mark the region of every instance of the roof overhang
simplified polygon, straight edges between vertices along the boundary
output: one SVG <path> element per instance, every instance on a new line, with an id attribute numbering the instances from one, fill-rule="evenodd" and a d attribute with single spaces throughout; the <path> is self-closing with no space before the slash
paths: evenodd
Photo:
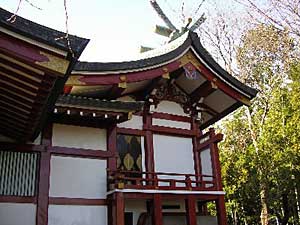
<path id="1" fill-rule="evenodd" d="M 49 112 L 51 112 L 58 96 L 61 92 L 68 77 L 81 53 L 87 44 L 89 40 L 70 36 L 71 41 L 80 45 L 72 50 L 64 43 L 60 41 L 56 42 L 56 38 L 61 37 L 65 34 L 37 24 L 17 16 L 15 23 L 10 23 L 7 20 L 12 14 L 0 8 L 0 113 L 0 135 L 16 142 L 23 142 L 33 140 L 39 133 L 43 126 Z"/>
<path id="2" fill-rule="evenodd" d="M 151 53 L 147 53 L 150 58 L 144 57 L 141 59 L 133 61 L 113 63 L 101 63 L 79 62 L 76 66 L 66 84 L 64 92 L 76 95 L 101 98 L 106 99 L 116 99 L 122 96 L 131 95 L 140 100 L 146 101 L 151 100 L 148 104 L 157 103 L 155 99 L 157 90 L 163 90 L 167 92 L 170 90 L 176 90 L 176 94 L 182 95 L 184 100 L 177 102 L 182 105 L 187 112 L 201 119 L 201 124 L 200 128 L 203 129 L 222 118 L 242 105 L 249 105 L 252 98 L 256 95 L 257 91 L 245 85 L 233 77 L 220 67 L 203 47 L 200 42 L 198 36 L 194 33 L 187 33 L 175 42 L 171 42 L 166 46 Z M 168 94 L 166 93 L 160 93 L 160 97 Z M 191 73 L 196 73 L 195 77 L 190 76 Z M 167 98 L 162 98 L 158 100 L 164 100 Z M 173 100 L 168 96 L 168 100 Z"/>
<path id="3" fill-rule="evenodd" d="M 120 123 L 131 119 L 132 114 L 142 110 L 145 102 L 140 102 L 136 101 L 132 102 L 122 101 L 117 101 L 113 100 L 109 101 L 96 99 L 77 96 L 65 95 L 61 95 L 58 99 L 55 105 L 54 111 L 51 117 L 52 121 L 58 123 L 76 125 L 82 126 L 101 127 L 106 127 L 112 124 Z"/>

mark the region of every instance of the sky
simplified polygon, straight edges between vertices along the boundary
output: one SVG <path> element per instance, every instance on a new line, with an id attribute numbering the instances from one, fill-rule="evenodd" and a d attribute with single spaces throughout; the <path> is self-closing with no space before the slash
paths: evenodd
<path id="1" fill-rule="evenodd" d="M 78 36 L 90 39 L 90 42 L 80 58 L 81 61 L 97 61 L 101 62 L 116 61 L 125 61 L 137 57 L 141 45 L 152 47 L 158 47 L 168 40 L 154 33 L 154 28 L 156 24 L 164 25 L 161 20 L 152 8 L 148 0 L 67 0 L 68 18 L 68 25 L 69 33 Z M 66 31 L 64 5 L 63 0 L 22 0 L 20 7 L 17 14 L 27 19 L 61 31 Z M 158 0 L 158 2 L 174 24 L 179 28 L 182 24 L 180 17 L 181 15 L 182 0 Z M 204 4 L 201 10 L 196 13 L 200 0 L 185 0 L 184 13 L 187 17 L 192 17 L 195 21 L 202 13 L 209 4 Z M 19 0 L 0 0 L 0 7 L 1 7 L 11 12 L 15 12 L 18 6 Z M 39 9 L 31 5 L 31 4 L 36 5 Z"/>

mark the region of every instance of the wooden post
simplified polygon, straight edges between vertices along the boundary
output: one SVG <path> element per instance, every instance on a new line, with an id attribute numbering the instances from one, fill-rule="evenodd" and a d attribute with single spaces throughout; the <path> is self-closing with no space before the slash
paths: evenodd
<path id="1" fill-rule="evenodd" d="M 117 133 L 116 124 L 113 124 L 107 131 L 107 141 L 108 145 L 107 150 L 112 153 L 113 156 L 108 159 L 108 167 L 110 171 L 115 171 L 117 168 Z"/>
<path id="2" fill-rule="evenodd" d="M 37 200 L 36 221 L 36 225 L 47 225 L 48 223 L 48 212 L 49 202 L 50 170 L 50 162 L 51 156 L 49 151 L 48 150 L 45 152 L 41 152 L 40 157 L 39 175 L 38 186 Z M 50 147 L 52 144 L 52 123 L 49 123 L 47 127 L 44 130 L 42 136 L 41 144 L 45 146 L 46 147 Z"/>
<path id="3" fill-rule="evenodd" d="M 124 196 L 122 192 L 116 192 L 115 195 L 115 213 L 114 218 L 115 216 L 115 221 L 114 225 L 125 225 L 125 215 L 124 217 L 125 211 L 125 205 Z"/>
<path id="4" fill-rule="evenodd" d="M 217 143 L 214 142 L 210 144 L 210 148 L 211 158 L 212 162 L 213 174 L 215 178 L 216 190 L 222 190 L 221 172 L 221 168 L 219 159 L 219 155 L 218 150 Z M 213 128 L 211 128 L 209 132 L 210 132 L 210 139 L 213 139 L 215 136 L 215 132 Z"/>
<path id="5" fill-rule="evenodd" d="M 154 165 L 154 159 L 153 140 L 153 133 L 149 128 L 152 124 L 152 114 L 151 116 L 148 112 L 148 109 L 145 108 L 143 112 L 144 113 L 143 118 L 143 122 L 144 124 L 142 129 L 146 131 L 145 136 L 145 141 L 144 145 L 145 149 L 145 162 L 146 172 L 148 172 L 153 173 L 154 171 L 155 166 Z M 146 176 L 147 179 L 153 179 L 153 174 L 151 174 L 147 173 Z M 150 182 L 146 184 L 149 185 L 153 185 L 154 182 Z"/>
<path id="6" fill-rule="evenodd" d="M 227 225 L 226 211 L 225 204 L 225 199 L 223 195 L 221 195 L 221 197 L 220 195 L 216 201 L 217 217 L 218 221 L 218 225 Z"/>
<path id="7" fill-rule="evenodd" d="M 185 199 L 186 213 L 187 225 L 197 225 L 196 208 L 196 203 L 195 196 L 191 195 L 188 195 L 186 201 Z"/>
<path id="8" fill-rule="evenodd" d="M 161 220 L 163 220 L 162 209 L 162 198 L 160 194 L 154 194 L 153 205 L 153 225 L 163 225 L 163 221 Z"/>
<path id="9" fill-rule="evenodd" d="M 198 145 L 199 141 L 198 136 L 200 136 L 200 132 L 198 124 L 195 119 L 192 119 L 192 130 L 195 130 L 197 134 L 197 135 L 192 138 L 193 148 L 194 167 L 196 178 L 195 180 L 199 182 L 196 186 L 198 186 L 200 184 L 201 180 L 201 167 L 200 152 L 198 150 Z"/>

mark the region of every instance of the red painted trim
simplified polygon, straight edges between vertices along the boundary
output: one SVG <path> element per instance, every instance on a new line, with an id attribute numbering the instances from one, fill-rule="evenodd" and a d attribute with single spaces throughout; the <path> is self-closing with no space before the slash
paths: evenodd
<path id="1" fill-rule="evenodd" d="M 197 225 L 196 210 L 196 201 L 194 195 L 188 195 L 186 200 L 185 201 L 186 211 L 187 221 L 187 225 Z"/>
<path id="2" fill-rule="evenodd" d="M 153 114 L 152 112 L 152 117 L 155 118 L 163 119 L 168 120 L 177 121 L 182 122 L 191 123 L 191 117 L 176 115 L 167 113 L 155 112 Z"/>
<path id="3" fill-rule="evenodd" d="M 114 217 L 116 218 L 114 225 L 125 225 L 125 220 L 124 216 L 125 210 L 125 203 L 123 193 L 118 192 L 116 193 L 115 194 L 115 199 L 114 197 L 115 205 L 115 213 Z"/>
<path id="4" fill-rule="evenodd" d="M 146 131 L 142 130 L 135 129 L 129 128 L 124 128 L 118 127 L 117 129 L 117 133 L 120 134 L 134 135 L 139 136 L 144 136 L 146 135 Z"/>
<path id="5" fill-rule="evenodd" d="M 163 221 L 162 208 L 162 199 L 161 194 L 154 194 L 153 205 L 153 219 L 152 221 L 154 222 L 153 225 L 163 225 Z"/>
<path id="6" fill-rule="evenodd" d="M 154 194 L 152 193 L 123 193 L 125 199 L 153 199 Z M 208 195 L 209 194 L 197 194 L 199 195 L 194 195 L 195 199 L 205 201 L 205 200 L 209 201 L 213 201 L 218 199 L 220 195 L 216 195 L 212 194 Z M 167 199 L 171 200 L 176 199 L 174 200 L 181 199 L 185 199 L 187 198 L 189 194 L 163 194 L 161 195 L 162 199 Z"/>
<path id="7" fill-rule="evenodd" d="M 196 119 L 193 119 L 192 124 L 192 130 L 193 130 L 199 135 L 197 135 L 192 138 L 193 150 L 194 167 L 196 178 L 197 181 L 201 182 L 201 180 L 199 180 L 201 173 L 201 164 L 200 153 L 197 151 L 199 142 L 198 136 L 200 135 L 199 132 L 200 132 L 198 124 L 195 120 Z"/>
<path id="8" fill-rule="evenodd" d="M 154 155 L 153 138 L 153 134 L 151 130 L 146 130 L 145 140 L 144 144 L 146 145 L 144 146 L 145 152 L 145 163 L 146 171 L 149 172 L 154 172 L 155 164 L 154 159 Z M 145 112 L 143 119 L 144 125 L 144 127 L 150 127 L 152 123 L 152 117 L 150 114 L 146 113 L 146 109 Z"/>
<path id="9" fill-rule="evenodd" d="M 215 134 L 217 135 L 213 135 L 209 138 L 210 139 L 198 145 L 198 151 L 204 150 L 205 148 L 209 147 L 209 145 L 213 143 L 217 143 L 223 140 L 223 135 L 221 134 Z M 199 137 L 202 138 L 204 137 Z"/>
<path id="10" fill-rule="evenodd" d="M 107 205 L 107 200 L 105 199 L 93 199 L 75 198 L 55 197 L 49 197 L 49 204 L 56 205 L 81 205 L 92 206 L 103 205 Z"/>
<path id="11" fill-rule="evenodd" d="M 169 73 L 170 72 L 174 71 L 180 67 L 180 63 L 179 61 L 175 61 L 163 66 L 162 66 L 158 68 L 147 70 L 137 72 L 133 72 L 118 74 L 109 75 L 99 74 L 96 73 L 92 75 L 78 74 L 73 75 L 76 76 L 80 76 L 79 81 L 84 83 L 87 85 L 102 85 L 117 84 L 121 82 L 120 77 L 120 76 L 125 75 L 126 77 L 126 81 L 127 83 L 136 82 L 153 79 L 154 78 L 161 76 L 166 73 L 163 69 L 163 68 L 167 68 Z"/>
<path id="12" fill-rule="evenodd" d="M 235 99 L 238 100 L 244 99 L 243 95 L 239 93 L 239 92 L 232 88 L 227 84 L 218 78 L 207 68 L 202 64 L 201 65 L 201 73 L 207 80 L 215 83 L 217 87 L 230 96 Z"/>
<path id="13" fill-rule="evenodd" d="M 49 152 L 43 152 L 41 153 L 40 162 L 39 180 L 38 189 L 38 197 L 37 201 L 36 218 L 36 225 L 47 225 L 48 223 L 48 201 L 50 181 L 49 182 L 50 176 L 50 159 L 51 157 Z"/>
<path id="14" fill-rule="evenodd" d="M 196 136 L 196 132 L 193 130 L 184 129 L 178 128 L 165 127 L 163 126 L 153 125 L 147 128 L 146 126 L 144 129 L 147 130 L 149 130 L 153 132 L 153 133 L 164 134 L 168 135 L 181 136 L 186 137 L 184 136 L 191 137 Z"/>
<path id="15" fill-rule="evenodd" d="M 217 200 L 216 201 L 217 216 L 218 220 L 218 225 L 227 225 L 226 211 L 225 202 L 224 196 L 219 196 Z"/>
<path id="16" fill-rule="evenodd" d="M 37 200 L 36 219 L 36 225 L 47 225 L 48 223 L 48 213 L 49 199 L 50 177 L 50 164 L 51 156 L 50 152 L 41 152 L 40 157 L 39 172 Z M 52 138 L 53 124 L 49 123 L 45 128 L 42 133 L 42 138 L 41 143 L 49 148 L 52 144 Z"/>
<path id="17" fill-rule="evenodd" d="M 107 132 L 107 136 L 108 150 L 111 155 L 111 156 L 108 160 L 108 169 L 112 171 L 116 170 L 117 168 L 117 129 L 116 124 L 108 128 Z"/>
<path id="18" fill-rule="evenodd" d="M 215 178 L 216 186 L 217 190 L 222 190 L 221 174 L 221 170 L 220 166 L 219 157 L 217 146 L 218 145 L 214 142 L 211 142 L 209 146 L 210 150 L 212 165 L 213 170 L 213 174 Z M 211 128 L 209 132 L 210 132 L 210 139 L 212 139 L 216 136 L 213 128 Z"/>
<path id="19" fill-rule="evenodd" d="M 46 62 L 50 60 L 46 57 L 47 56 L 42 55 L 37 47 L 24 42 L 10 36 L 5 35 L 2 33 L 0 33 L 0 49 L 5 52 L 10 54 L 12 53 L 17 57 L 30 62 Z"/>
<path id="20" fill-rule="evenodd" d="M 37 200 L 36 197 L 29 197 L 13 196 L 0 196 L 0 203 L 31 203 L 36 204 Z"/>
<path id="21" fill-rule="evenodd" d="M 113 155 L 110 151 L 96 150 L 87 149 L 75 148 L 62 147 L 57 146 L 53 146 L 48 148 L 48 149 L 51 153 L 51 154 L 63 156 L 70 156 L 86 158 L 92 158 L 105 159 L 113 156 Z"/>

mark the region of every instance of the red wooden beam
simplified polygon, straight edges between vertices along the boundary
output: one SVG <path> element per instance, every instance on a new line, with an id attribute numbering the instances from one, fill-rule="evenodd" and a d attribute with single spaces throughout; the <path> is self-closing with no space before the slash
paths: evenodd
<path id="1" fill-rule="evenodd" d="M 163 225 L 163 221 L 162 208 L 162 198 L 160 194 L 154 194 L 153 205 L 153 221 L 152 219 L 153 225 Z"/>
<path id="2" fill-rule="evenodd" d="M 39 49 L 36 47 L 27 43 L 14 38 L 10 36 L 4 35 L 2 32 L 0 35 L 0 49 L 5 52 L 10 54 L 12 53 L 17 56 L 17 57 L 22 59 L 33 63 L 36 62 L 46 62 L 50 60 L 45 56 L 41 54 Z"/>
<path id="3" fill-rule="evenodd" d="M 55 155 L 70 156 L 75 156 L 85 158 L 90 158 L 105 159 L 113 156 L 113 155 L 110 151 L 98 150 L 87 149 L 73 148 L 64 147 L 54 146 L 50 146 L 52 147 L 47 147 L 48 151 Z"/>
<path id="4" fill-rule="evenodd" d="M 194 118 L 192 121 L 192 130 L 194 130 L 198 135 L 197 135 L 192 138 L 193 150 L 194 168 L 196 176 L 196 181 L 202 182 L 201 181 L 200 177 L 201 173 L 201 166 L 200 153 L 196 150 L 198 150 L 199 138 L 197 137 L 201 134 L 198 134 L 200 132 L 198 123 L 197 122 Z"/>
<path id="5" fill-rule="evenodd" d="M 36 203 L 36 197 L 30 197 L 14 196 L 0 196 L 0 203 Z"/>
<path id="6" fill-rule="evenodd" d="M 153 135 L 152 131 L 148 129 L 145 134 L 145 161 L 146 171 L 149 172 L 154 172 L 155 165 L 154 158 L 153 139 Z M 143 118 L 145 127 L 150 127 L 152 123 L 152 116 L 149 114 L 147 114 L 146 109 L 144 112 L 145 114 Z"/>
<path id="7" fill-rule="evenodd" d="M 49 189 L 50 169 L 50 153 L 48 152 L 42 152 L 40 158 L 40 165 L 38 191 L 38 196 L 36 214 L 36 225 L 47 225 L 48 223 L 48 215 L 49 195 Z"/>
<path id="8" fill-rule="evenodd" d="M 43 80 L 45 75 L 42 71 L 43 74 L 40 74 L 36 72 L 33 70 L 26 68 L 11 61 L 1 58 L 0 59 L 0 63 L 4 64 L 10 67 L 18 70 L 30 75 L 31 77 L 39 80 Z M 51 81 L 50 79 L 47 83 L 51 85 L 53 81 L 54 77 L 51 77 Z M 28 66 L 27 63 L 26 65 Z M 33 66 L 32 68 L 34 68 Z"/>
<path id="9" fill-rule="evenodd" d="M 216 201 L 216 207 L 217 213 L 218 225 L 227 225 L 226 211 L 225 202 L 224 196 L 222 195 L 221 197 L 220 195 Z"/>
<path id="10" fill-rule="evenodd" d="M 136 72 L 131 72 L 122 74 L 106 75 L 94 73 L 96 74 L 94 75 L 77 74 L 72 76 L 79 76 L 78 80 L 83 83 L 87 85 L 100 85 L 117 84 L 121 82 L 120 77 L 125 75 L 126 77 L 126 83 L 137 82 L 146 80 L 150 80 L 157 77 L 161 76 L 166 73 L 165 71 L 171 72 L 174 71 L 180 67 L 180 63 L 179 61 L 175 61 L 163 66 L 162 66 L 158 68 L 147 70 Z"/>
<path id="11" fill-rule="evenodd" d="M 107 133 L 107 141 L 108 145 L 107 149 L 111 156 L 108 160 L 108 166 L 109 170 L 114 171 L 117 169 L 117 131 L 116 124 L 114 124 L 114 125 L 108 128 Z"/>
<path id="12" fill-rule="evenodd" d="M 191 118 L 190 117 L 177 115 L 167 113 L 155 112 L 153 114 L 152 112 L 152 117 L 155 118 L 163 119 L 167 120 L 171 120 L 175 121 L 184 122 L 190 123 L 191 122 Z"/>
<path id="13" fill-rule="evenodd" d="M 187 225 L 197 225 L 196 209 L 196 205 L 195 196 L 193 195 L 188 195 L 187 199 L 185 200 L 186 212 L 187 221 Z"/>
<path id="14" fill-rule="evenodd" d="M 149 130 L 155 133 L 162 134 L 173 135 L 175 136 L 190 137 L 196 136 L 196 132 L 193 130 L 184 129 L 178 128 L 173 128 L 161 126 L 155 125 L 151 125 L 153 126 L 146 128 L 146 127 L 143 129 Z"/>
<path id="15" fill-rule="evenodd" d="M 92 199 L 78 198 L 74 198 L 56 197 L 49 197 L 49 204 L 58 205 L 75 205 L 90 206 L 107 205 L 107 200 L 105 199 Z"/>
<path id="16" fill-rule="evenodd" d="M 118 127 L 117 129 L 117 133 L 120 134 L 134 135 L 139 136 L 144 136 L 146 135 L 146 131 L 142 130 L 135 129 L 131 128 L 124 128 Z"/>
<path id="17" fill-rule="evenodd" d="M 125 212 L 125 203 L 123 193 L 119 192 L 116 192 L 115 195 L 115 199 L 114 197 L 115 203 L 115 216 L 114 214 L 115 220 L 115 224 L 112 225 L 125 225 L 125 220 L 124 216 Z"/>
<path id="18" fill-rule="evenodd" d="M 45 152 L 41 152 L 40 157 L 39 175 L 38 184 L 37 204 L 36 215 L 36 225 L 47 225 L 48 223 L 48 218 L 49 198 L 50 176 L 50 165 L 51 155 L 49 151 Z M 43 145 L 49 147 L 52 145 L 52 123 L 51 123 L 47 125 L 43 131 L 41 143 Z"/>
<path id="19" fill-rule="evenodd" d="M 202 84 L 195 90 L 191 93 L 191 97 L 193 102 L 198 102 L 201 97 L 205 97 L 204 98 L 213 93 L 217 88 L 213 86 L 212 82 L 208 81 L 206 81 Z"/>

